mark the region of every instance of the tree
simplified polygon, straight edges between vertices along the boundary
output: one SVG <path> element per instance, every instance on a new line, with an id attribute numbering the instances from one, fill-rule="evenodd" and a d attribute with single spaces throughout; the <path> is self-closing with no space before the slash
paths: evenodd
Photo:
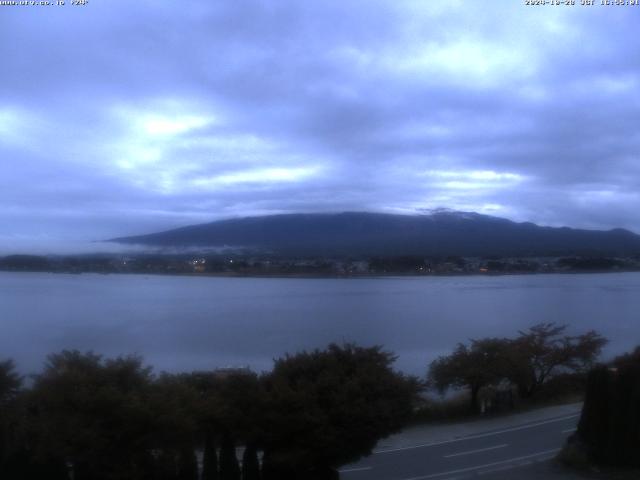
<path id="1" fill-rule="evenodd" d="M 563 335 L 567 326 L 559 326 L 553 323 L 542 323 L 520 332 L 516 339 L 496 338 L 488 338 L 471 341 L 469 345 L 459 344 L 451 355 L 441 357 L 431 363 L 429 370 L 429 383 L 442 392 L 450 387 L 469 388 L 471 411 L 479 412 L 479 392 L 483 387 L 496 384 L 505 379 L 516 385 L 520 398 L 529 398 L 536 394 L 542 385 L 558 373 L 585 373 L 593 364 L 607 340 L 593 330 L 578 336 Z"/>
<path id="2" fill-rule="evenodd" d="M 557 325 L 553 323 L 542 323 L 534 326 L 525 331 L 519 331 L 520 336 L 512 342 L 510 361 L 509 378 L 517 385 L 519 394 L 523 398 L 532 397 L 548 379 L 560 371 L 579 373 L 586 373 L 596 360 L 607 341 L 599 334 L 592 330 L 578 336 L 572 336 L 564 335 L 567 325 Z"/>
<path id="3" fill-rule="evenodd" d="M 19 390 L 22 384 L 22 379 L 15 371 L 15 363 L 11 360 L 7 360 L 0 362 L 0 407 L 15 397 Z"/>
<path id="4" fill-rule="evenodd" d="M 232 437 L 229 433 L 225 433 L 222 438 L 220 454 L 220 480 L 240 480 L 240 469 L 236 453 L 236 447 Z"/>
<path id="5" fill-rule="evenodd" d="M 233 371 L 215 376 L 215 388 L 209 392 L 206 398 L 208 404 L 210 415 L 218 429 L 225 436 L 230 437 L 232 442 L 242 444 L 254 444 L 259 443 L 263 434 L 263 427 L 261 420 L 265 402 L 265 391 L 257 375 L 250 371 Z"/>
<path id="6" fill-rule="evenodd" d="M 200 398 L 197 413 L 200 433 L 205 446 L 204 468 L 203 477 L 213 479 L 238 478 L 240 469 L 235 454 L 235 444 L 245 445 L 250 452 L 259 443 L 262 433 L 260 422 L 264 404 L 264 391 L 257 375 L 249 370 L 234 370 L 231 371 L 195 372 L 186 376 L 188 383 L 196 389 Z M 215 454 L 215 440 L 221 440 L 221 448 L 219 462 L 220 472 L 217 472 L 218 460 Z"/>
<path id="7" fill-rule="evenodd" d="M 136 478 L 143 458 L 147 457 L 153 432 L 153 417 L 146 394 L 151 378 L 150 369 L 143 366 L 140 357 L 122 357 L 107 361 L 90 352 L 85 354 L 75 351 L 64 351 L 59 354 L 49 356 L 43 373 L 37 376 L 29 396 L 30 422 L 35 431 L 39 455 L 69 462 L 73 467 L 75 480 L 89 479 L 94 480 L 117 478 Z"/>
<path id="8" fill-rule="evenodd" d="M 615 358 L 613 364 L 615 368 L 622 368 L 635 365 L 640 367 L 640 346 L 638 346 L 630 353 L 624 354 Z"/>
<path id="9" fill-rule="evenodd" d="M 198 473 L 197 460 L 194 449 L 189 445 L 185 443 L 180 450 L 178 457 L 177 468 L 178 466 L 177 480 L 198 480 Z"/>
<path id="10" fill-rule="evenodd" d="M 147 407 L 154 417 L 149 429 L 154 434 L 150 440 L 149 446 L 156 452 L 160 452 L 158 464 L 163 473 L 163 478 L 174 480 L 184 478 L 193 478 L 196 473 L 194 453 L 197 443 L 199 424 L 201 401 L 199 393 L 192 384 L 190 374 L 173 374 L 163 373 L 150 385 L 147 400 Z"/>
<path id="11" fill-rule="evenodd" d="M 332 344 L 326 350 L 301 353 L 276 360 L 273 371 L 264 378 L 267 400 L 264 416 L 265 429 L 263 478 L 298 479 L 321 478 L 318 472 L 322 472 L 323 478 L 333 478 L 336 468 L 370 453 L 378 440 L 400 429 L 410 417 L 419 386 L 416 380 L 393 371 L 391 365 L 396 358 L 379 347 L 363 348 L 350 344 L 340 346 Z"/>
<path id="12" fill-rule="evenodd" d="M 17 420 L 15 401 L 22 384 L 22 378 L 15 372 L 15 365 L 12 360 L 0 361 L 0 478 L 8 477 L 9 462 L 15 448 L 12 432 L 15 428 L 13 425 Z"/>
<path id="13" fill-rule="evenodd" d="M 255 445 L 250 443 L 246 446 L 243 454 L 242 471 L 242 480 L 260 480 L 260 468 L 257 454 L 257 450 Z"/>
<path id="14" fill-rule="evenodd" d="M 439 391 L 443 392 L 451 387 L 468 388 L 470 393 L 470 410 L 475 413 L 480 412 L 479 399 L 479 393 L 482 387 L 492 384 L 497 383 L 506 376 L 506 369 L 510 346 L 509 339 L 492 338 L 478 340 L 471 340 L 470 345 L 459 344 L 451 355 L 440 357 L 431 363 L 428 376 L 430 384 L 436 387 Z"/>
<path id="15" fill-rule="evenodd" d="M 617 358 L 611 366 L 600 365 L 589 371 L 585 400 L 577 432 L 569 441 L 569 448 L 576 448 L 587 456 L 594 463 L 640 468 L 640 458 L 637 453 L 640 442 L 640 346 L 634 352 Z"/>
<path id="16" fill-rule="evenodd" d="M 204 438 L 203 465 L 202 480 L 219 480 L 218 471 L 218 459 L 216 449 L 215 438 L 213 434 L 207 431 Z"/>

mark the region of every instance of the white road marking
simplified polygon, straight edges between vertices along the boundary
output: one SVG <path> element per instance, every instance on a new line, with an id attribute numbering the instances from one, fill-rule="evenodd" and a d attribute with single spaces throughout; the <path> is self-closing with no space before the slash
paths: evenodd
<path id="1" fill-rule="evenodd" d="M 477 471 L 478 475 L 484 475 L 498 472 L 505 471 L 520 467 L 532 465 L 535 462 L 540 463 L 552 459 L 554 455 L 550 454 L 551 455 L 538 457 L 534 460 L 527 460 L 520 462 L 516 464 L 511 464 L 500 467 L 495 467 L 487 470 Z"/>
<path id="2" fill-rule="evenodd" d="M 340 473 L 347 473 L 351 472 L 364 471 L 370 470 L 373 468 L 369 466 L 370 467 L 360 467 L 344 469 L 339 470 Z"/>
<path id="3" fill-rule="evenodd" d="M 478 475 L 485 475 L 487 474 L 500 472 L 509 470 L 514 468 L 514 466 L 512 465 L 504 465 L 506 466 L 501 466 L 492 468 L 487 470 L 478 471 Z"/>
<path id="4" fill-rule="evenodd" d="M 561 431 L 561 433 L 569 433 L 574 432 L 578 429 L 575 427 L 574 428 L 566 429 Z"/>
<path id="5" fill-rule="evenodd" d="M 445 441 L 435 442 L 404 447 L 387 449 L 375 451 L 374 450 L 373 455 L 389 453 L 415 449 L 420 448 L 436 446 L 463 441 L 487 437 L 535 427 L 552 423 L 566 420 L 580 416 L 580 413 L 576 413 L 568 416 L 563 417 L 515 427 L 513 427 L 498 431 L 481 434 L 472 435 Z"/>
<path id="6" fill-rule="evenodd" d="M 487 451 L 497 449 L 504 448 L 508 446 L 508 444 L 504 444 L 500 445 L 473 450 L 442 456 L 445 458 L 450 458 L 455 457 L 472 454 Z"/>
<path id="7" fill-rule="evenodd" d="M 482 469 L 504 464 L 517 462 L 531 458 L 537 457 L 554 453 L 556 453 L 561 450 L 560 448 L 556 449 L 539 452 L 532 454 L 501 461 L 486 464 L 482 465 L 444 472 L 423 476 L 407 478 L 402 480 L 424 480 L 449 475 L 453 475 Z"/>

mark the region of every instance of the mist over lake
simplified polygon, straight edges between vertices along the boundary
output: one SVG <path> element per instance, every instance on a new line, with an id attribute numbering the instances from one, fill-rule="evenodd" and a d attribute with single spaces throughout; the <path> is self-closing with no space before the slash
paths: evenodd
<path id="1" fill-rule="evenodd" d="M 381 344 L 398 355 L 396 367 L 406 372 L 423 375 L 429 362 L 467 339 L 488 336 L 511 336 L 535 323 L 550 321 L 569 324 L 570 334 L 596 329 L 611 341 L 604 351 L 605 358 L 626 351 L 640 343 L 640 273 L 541 275 L 360 278 L 336 279 L 184 277 L 133 275 L 78 275 L 0 272 L 0 358 L 13 357 L 23 373 L 39 370 L 47 354 L 64 349 L 91 350 L 109 356 L 137 353 L 158 370 L 177 371 L 247 365 L 259 371 L 269 369 L 273 358 L 304 349 L 326 346 L 329 342 L 355 342 L 364 346 Z"/>

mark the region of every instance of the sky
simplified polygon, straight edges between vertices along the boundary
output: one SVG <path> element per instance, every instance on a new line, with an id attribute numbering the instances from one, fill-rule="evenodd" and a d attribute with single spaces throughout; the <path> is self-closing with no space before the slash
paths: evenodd
<path id="1" fill-rule="evenodd" d="M 77 251 L 98 246 L 89 242 L 233 217 L 293 212 L 377 211 L 413 214 L 440 208 L 477 212 L 546 225 L 604 229 L 623 227 L 640 233 L 640 6 L 535 6 L 525 6 L 524 1 L 350 0 L 299 1 L 193 0 L 182 2 L 91 0 L 84 6 L 74 6 L 67 0 L 64 6 L 0 6 L 0 253 Z"/>

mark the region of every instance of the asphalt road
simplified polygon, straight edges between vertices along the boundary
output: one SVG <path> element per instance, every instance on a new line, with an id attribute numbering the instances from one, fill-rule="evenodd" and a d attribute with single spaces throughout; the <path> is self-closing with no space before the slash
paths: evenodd
<path id="1" fill-rule="evenodd" d="M 468 478 L 503 479 L 509 470 L 517 478 L 522 477 L 515 469 L 523 470 L 551 460 L 558 452 L 577 425 L 579 413 L 525 424 L 515 425 L 497 430 L 484 432 L 453 440 L 378 451 L 357 463 L 343 467 L 340 471 L 342 480 L 447 480 Z"/>

